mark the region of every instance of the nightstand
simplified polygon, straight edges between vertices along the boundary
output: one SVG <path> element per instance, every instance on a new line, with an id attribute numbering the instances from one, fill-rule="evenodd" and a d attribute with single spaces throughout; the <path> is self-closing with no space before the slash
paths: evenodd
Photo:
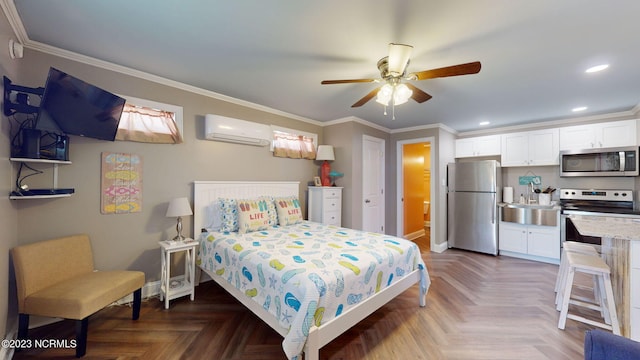
<path id="1" fill-rule="evenodd" d="M 161 279 L 160 300 L 165 302 L 165 309 L 169 309 L 169 301 L 182 296 L 190 295 L 190 300 L 194 301 L 195 271 L 196 248 L 199 243 L 192 239 L 186 239 L 183 241 L 160 241 L 161 253 L 161 264 L 162 268 Z M 171 254 L 185 251 L 185 260 L 184 258 L 185 267 L 184 276 L 177 276 L 172 279 L 170 274 L 171 268 Z"/>
<path id="2" fill-rule="evenodd" d="M 308 207 L 308 217 L 309 221 L 322 223 L 328 225 L 341 226 L 342 191 L 342 187 L 321 187 L 309 186 Z"/>

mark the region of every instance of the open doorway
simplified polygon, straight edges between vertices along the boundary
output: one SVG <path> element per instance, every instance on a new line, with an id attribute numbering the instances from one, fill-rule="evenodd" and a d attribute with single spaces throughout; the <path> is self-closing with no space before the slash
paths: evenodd
<path id="1" fill-rule="evenodd" d="M 422 250 L 427 251 L 432 248 L 432 240 L 431 236 L 433 232 L 431 218 L 432 211 L 433 183 L 431 176 L 431 169 L 433 161 L 433 152 L 431 148 L 434 138 L 422 138 L 398 142 L 397 152 L 398 156 L 398 218 L 397 222 L 398 236 L 417 242 Z"/>

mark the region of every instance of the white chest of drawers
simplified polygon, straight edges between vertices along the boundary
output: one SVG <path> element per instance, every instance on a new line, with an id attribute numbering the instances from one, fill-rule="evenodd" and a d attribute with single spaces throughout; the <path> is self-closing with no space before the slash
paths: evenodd
<path id="1" fill-rule="evenodd" d="M 343 187 L 321 187 L 309 186 L 308 213 L 308 218 L 310 221 L 317 222 L 329 225 L 341 226 L 342 191 Z"/>

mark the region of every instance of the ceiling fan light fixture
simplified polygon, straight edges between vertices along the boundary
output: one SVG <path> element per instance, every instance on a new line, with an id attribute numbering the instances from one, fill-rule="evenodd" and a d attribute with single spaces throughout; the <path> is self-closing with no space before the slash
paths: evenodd
<path id="1" fill-rule="evenodd" d="M 412 97 L 413 91 L 408 87 L 404 84 L 390 85 L 392 84 L 386 84 L 381 87 L 377 94 L 375 101 L 385 106 L 388 106 L 391 101 L 393 106 L 404 104 Z"/>
<path id="2" fill-rule="evenodd" d="M 410 89 L 404 84 L 400 84 L 395 87 L 395 92 L 394 90 L 393 97 L 394 105 L 400 105 L 406 103 L 411 97 L 413 93 L 414 92 Z"/>
<path id="3" fill-rule="evenodd" d="M 393 87 L 389 84 L 384 84 L 380 89 L 377 94 L 376 98 L 376 102 L 377 102 L 385 106 L 388 106 L 393 96 L 394 91 Z"/>

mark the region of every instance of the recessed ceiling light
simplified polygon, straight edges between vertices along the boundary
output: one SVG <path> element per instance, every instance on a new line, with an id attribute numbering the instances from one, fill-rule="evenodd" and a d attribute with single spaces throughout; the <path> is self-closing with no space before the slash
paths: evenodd
<path id="1" fill-rule="evenodd" d="M 485 126 L 490 124 L 490 122 L 488 121 L 483 121 L 478 124 L 481 126 Z"/>
<path id="2" fill-rule="evenodd" d="M 607 69 L 609 66 L 609 64 L 603 64 L 595 66 L 589 68 L 584 72 L 588 73 L 592 73 L 601 71 Z"/>
<path id="3" fill-rule="evenodd" d="M 587 108 L 586 106 L 582 106 L 580 107 L 576 107 L 571 110 L 574 112 L 578 112 L 586 110 Z"/>

